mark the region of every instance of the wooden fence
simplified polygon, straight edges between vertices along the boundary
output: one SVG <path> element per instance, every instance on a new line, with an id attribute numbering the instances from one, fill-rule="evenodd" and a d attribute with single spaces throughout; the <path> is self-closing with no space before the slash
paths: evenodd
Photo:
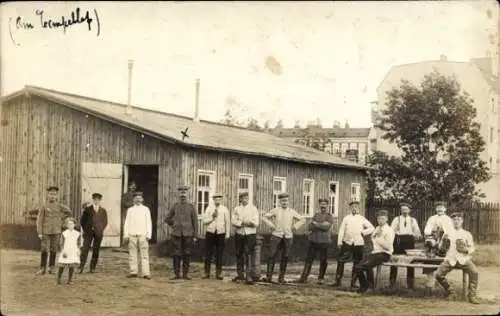
<path id="1" fill-rule="evenodd" d="M 476 242 L 481 243 L 494 243 L 500 241 L 500 203 L 485 203 L 472 202 L 462 204 L 458 206 L 449 206 L 447 213 L 450 214 L 455 211 L 460 211 L 464 213 L 464 228 L 471 232 Z M 366 216 L 372 223 L 376 224 L 376 211 L 380 209 L 386 209 L 389 213 L 390 222 L 396 216 L 400 215 L 400 203 L 375 201 L 366 206 Z M 422 231 L 428 218 L 436 213 L 432 202 L 421 202 L 413 205 L 411 215 L 416 218 Z"/>

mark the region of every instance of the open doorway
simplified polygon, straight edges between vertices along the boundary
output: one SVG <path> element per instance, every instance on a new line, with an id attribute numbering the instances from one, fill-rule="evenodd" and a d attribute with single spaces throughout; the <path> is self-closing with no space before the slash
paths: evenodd
<path id="1" fill-rule="evenodd" d="M 152 229 L 152 235 L 150 243 L 155 244 L 157 241 L 157 231 L 158 209 L 158 181 L 159 169 L 158 165 L 127 165 L 127 174 L 126 178 L 128 182 L 134 181 L 136 185 L 136 191 L 139 191 L 143 192 L 144 201 L 144 205 L 148 207 L 151 211 Z"/>

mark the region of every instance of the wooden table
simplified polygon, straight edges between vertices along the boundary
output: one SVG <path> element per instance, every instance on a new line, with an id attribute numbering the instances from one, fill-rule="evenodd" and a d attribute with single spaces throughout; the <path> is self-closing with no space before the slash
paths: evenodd
<path id="1" fill-rule="evenodd" d="M 426 263 L 420 263 L 411 261 L 409 262 L 394 262 L 389 262 L 383 263 L 377 267 L 374 287 L 376 288 L 379 283 L 379 280 L 381 272 L 381 266 L 395 267 L 414 268 L 419 269 L 417 268 L 426 269 L 435 269 L 439 268 L 439 264 L 434 263 L 430 264 Z M 462 291 L 464 299 L 467 299 L 468 295 L 468 274 L 461 268 L 454 268 L 462 270 Z M 443 260 L 440 258 L 436 258 L 436 260 Z M 426 260 L 425 258 L 421 260 Z"/>

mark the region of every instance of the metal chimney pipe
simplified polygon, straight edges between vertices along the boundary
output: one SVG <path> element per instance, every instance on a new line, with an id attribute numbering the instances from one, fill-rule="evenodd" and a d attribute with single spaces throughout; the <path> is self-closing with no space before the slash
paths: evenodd
<path id="1" fill-rule="evenodd" d="M 126 114 L 131 114 L 131 98 L 132 82 L 132 78 L 133 60 L 128 60 L 128 86 L 127 103 Z"/>
<path id="2" fill-rule="evenodd" d="M 200 79 L 196 79 L 195 85 L 196 89 L 195 96 L 195 110 L 193 120 L 197 122 L 199 121 L 199 99 L 200 83 Z"/>

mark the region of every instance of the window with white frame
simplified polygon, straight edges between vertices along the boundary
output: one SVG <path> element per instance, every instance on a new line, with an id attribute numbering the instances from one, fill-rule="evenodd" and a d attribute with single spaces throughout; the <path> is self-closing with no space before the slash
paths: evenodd
<path id="1" fill-rule="evenodd" d="M 196 200 L 196 207 L 198 216 L 202 216 L 205 210 L 212 202 L 212 196 L 214 193 L 216 185 L 215 180 L 215 171 L 198 170 L 197 181 L 197 186 L 196 191 L 197 189 Z"/>
<path id="2" fill-rule="evenodd" d="M 357 201 L 359 202 L 361 198 L 361 187 L 360 183 L 352 183 L 351 186 L 351 201 Z"/>
<path id="3" fill-rule="evenodd" d="M 314 180 L 312 179 L 304 179 L 303 182 L 303 214 L 306 216 L 312 216 L 314 213 Z"/>
<path id="4" fill-rule="evenodd" d="M 339 186 L 339 182 L 337 181 L 330 181 L 329 184 L 329 203 L 330 213 L 334 216 L 338 216 L 338 206 Z"/>
<path id="5" fill-rule="evenodd" d="M 349 145 L 349 149 L 358 149 L 358 144 L 356 143 L 350 143 Z"/>
<path id="6" fill-rule="evenodd" d="M 345 157 L 346 152 L 348 149 L 348 144 L 346 143 L 342 143 L 341 146 L 341 157 Z"/>
<path id="7" fill-rule="evenodd" d="M 365 143 L 361 143 L 359 144 L 358 157 L 358 162 L 362 164 L 365 164 L 366 160 L 366 145 Z"/>
<path id="8" fill-rule="evenodd" d="M 278 205 L 278 197 L 280 193 L 285 193 L 286 191 L 286 178 L 284 177 L 274 177 L 273 180 L 273 208 L 276 208 Z"/>
<path id="9" fill-rule="evenodd" d="M 238 189 L 238 197 L 240 193 L 248 193 L 249 200 L 249 204 L 253 204 L 253 175 L 251 174 L 241 173 L 239 174 Z"/>

